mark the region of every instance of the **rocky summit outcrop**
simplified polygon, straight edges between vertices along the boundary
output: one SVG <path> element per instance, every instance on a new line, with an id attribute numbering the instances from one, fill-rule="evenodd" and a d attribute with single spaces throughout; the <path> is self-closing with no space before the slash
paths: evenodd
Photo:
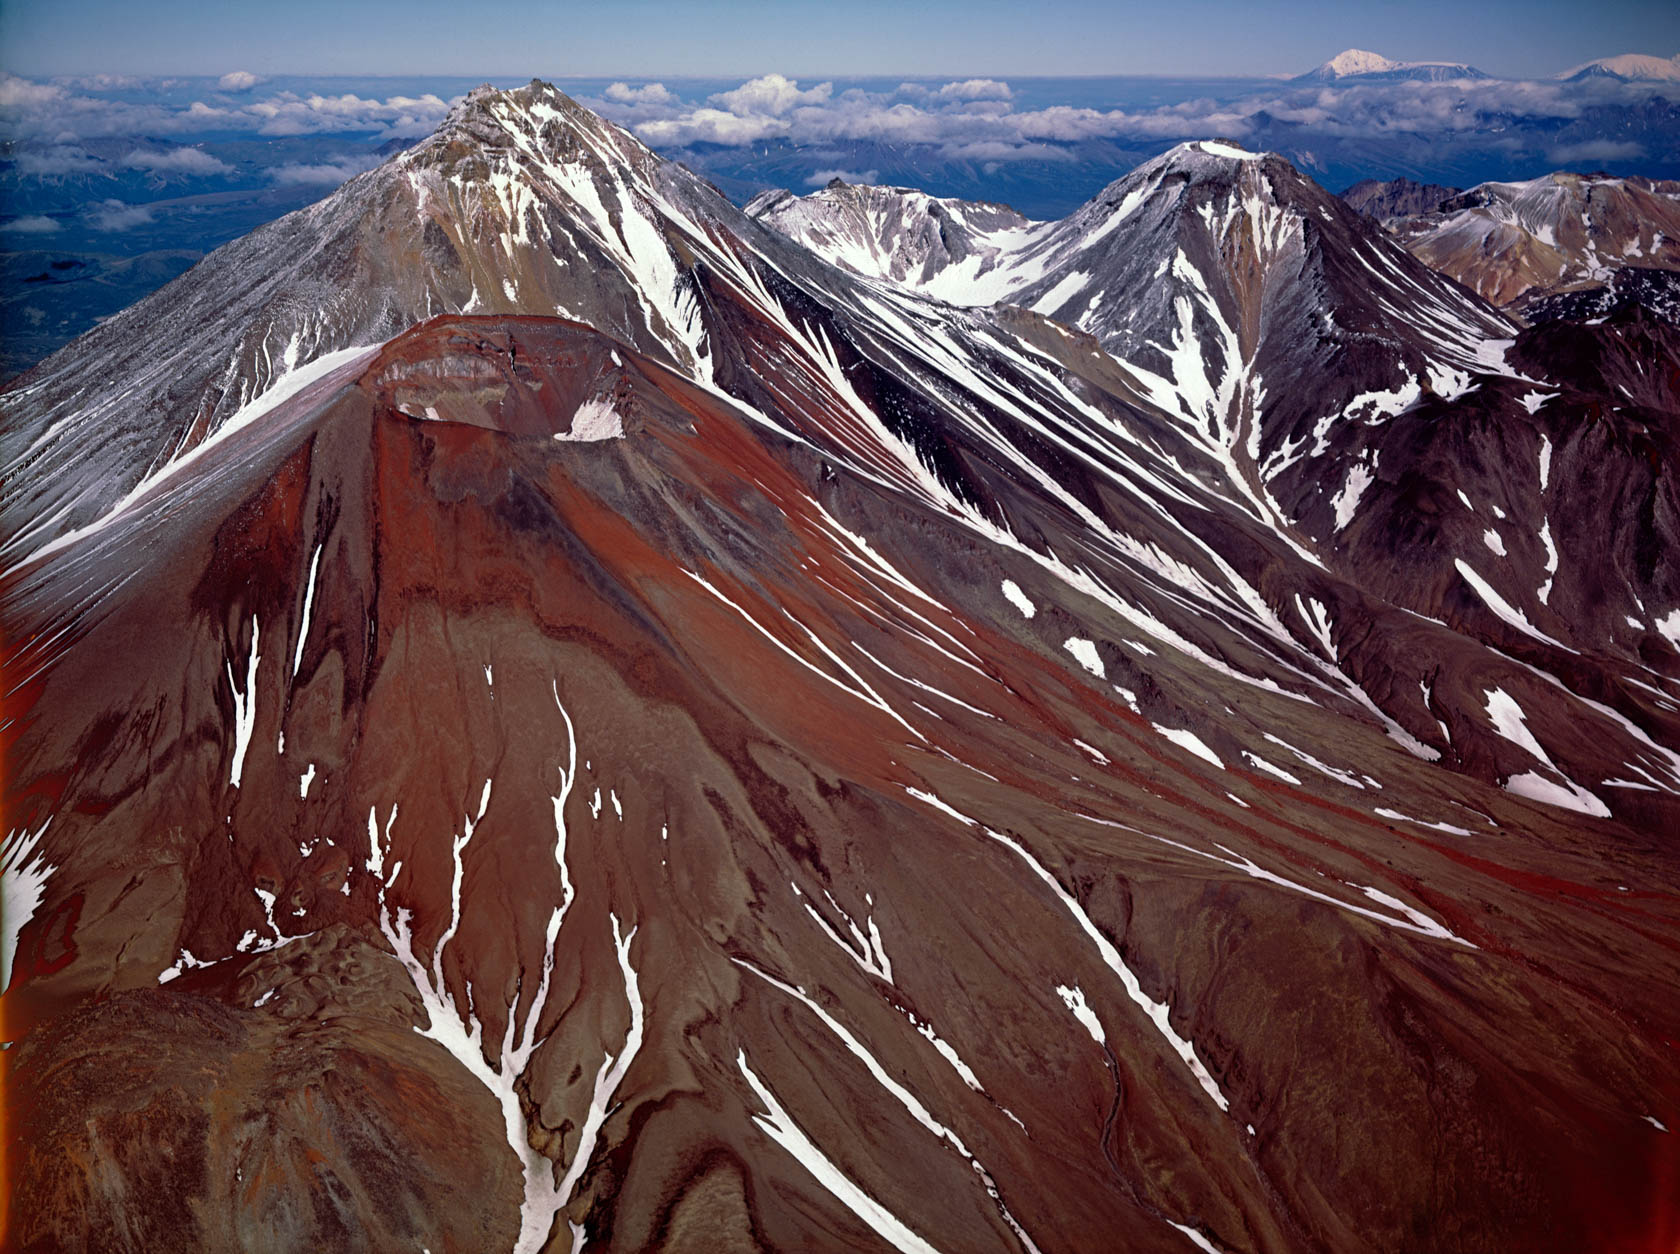
<path id="1" fill-rule="evenodd" d="M 4 1057 L 10 1246 L 23 1250 L 437 1250 L 1654 1251 L 1675 1246 L 1680 1158 L 1680 608 L 1680 338 L 1640 310 L 1527 327 L 1422 262 L 1279 158 L 1209 141 L 1173 149 L 1056 224 L 851 186 L 742 210 L 546 85 L 473 94 L 434 137 L 203 264 L 44 364 L 3 397 L 0 609 L 5 625 Z"/>
<path id="2" fill-rule="evenodd" d="M 1403 177 L 1384 181 L 1365 178 L 1341 192 L 1341 198 L 1357 210 L 1380 222 L 1394 218 L 1435 212 L 1443 202 L 1460 194 L 1464 189 L 1437 184 L 1424 184 Z"/>

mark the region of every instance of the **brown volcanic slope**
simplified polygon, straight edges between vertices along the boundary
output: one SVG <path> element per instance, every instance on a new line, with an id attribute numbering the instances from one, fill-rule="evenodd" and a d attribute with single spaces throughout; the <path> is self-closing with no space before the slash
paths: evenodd
<path id="1" fill-rule="evenodd" d="M 693 279 L 709 366 L 558 317 L 450 314 L 323 363 L 303 385 L 153 477 L 135 499 L 5 575 L 8 874 L 31 898 L 5 993 L 11 1245 L 22 1250 L 212 1248 L 1134 1250 L 1669 1249 L 1676 1239 L 1680 929 L 1674 712 L 1680 657 L 1668 641 L 1677 338 L 1639 319 L 1522 332 L 1492 372 L 1327 426 L 1327 464 L 1373 468 L 1350 510 L 1316 505 L 1299 469 L 1271 477 L 1290 527 L 1255 509 L 1219 461 L 1095 342 L 1021 310 L 975 313 L 849 288 L 840 277 L 766 250 Z M 1595 533 L 1591 504 L 1622 492 L 1624 522 Z"/>
<path id="2" fill-rule="evenodd" d="M 1549 295 L 1603 287 L 1622 268 L 1680 270 L 1680 182 L 1558 172 L 1525 182 L 1484 184 L 1442 202 L 1435 210 L 1389 219 L 1387 224 L 1414 255 L 1498 305 L 1522 307 Z"/>

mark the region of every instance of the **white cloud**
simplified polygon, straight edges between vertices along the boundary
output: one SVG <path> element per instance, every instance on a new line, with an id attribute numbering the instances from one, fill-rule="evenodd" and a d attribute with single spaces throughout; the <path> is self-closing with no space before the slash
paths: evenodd
<path id="1" fill-rule="evenodd" d="M 59 223 L 53 219 L 44 215 L 27 215 L 5 224 L 0 229 L 21 234 L 43 234 L 54 233 L 61 229 Z"/>
<path id="2" fill-rule="evenodd" d="M 60 82 L 83 90 L 106 91 L 133 89 L 145 86 L 147 79 L 130 75 L 107 73 L 101 73 L 60 80 Z"/>
<path id="3" fill-rule="evenodd" d="M 151 209 L 144 205 L 131 205 L 115 199 L 107 199 L 90 209 L 88 215 L 89 224 L 97 231 L 120 232 L 151 223 L 154 219 Z"/>
<path id="4" fill-rule="evenodd" d="M 605 91 L 604 95 L 609 100 L 626 104 L 675 104 L 679 98 L 661 83 L 656 82 L 633 88 L 625 82 L 613 82 Z"/>
<path id="5" fill-rule="evenodd" d="M 223 91 L 238 92 L 249 91 L 263 80 L 258 76 L 248 71 L 237 70 L 222 74 L 218 80 L 218 85 Z"/>
<path id="6" fill-rule="evenodd" d="M 256 121 L 257 134 L 283 136 L 365 130 L 403 136 L 430 133 L 448 113 L 448 104 L 432 93 L 417 98 L 394 96 L 383 101 L 363 98 L 350 93 L 337 96 L 301 95 L 283 91 L 275 96 L 243 107 L 240 111 Z"/>
<path id="7" fill-rule="evenodd" d="M 52 84 L 38 83 L 4 71 L 0 71 L 0 109 L 9 111 L 41 106 L 51 106 L 68 95 L 62 87 Z"/>
<path id="8" fill-rule="evenodd" d="M 141 170 L 158 175 L 178 174 L 205 177 L 232 173 L 234 168 L 215 157 L 196 148 L 183 147 L 162 151 L 138 149 L 125 156 L 117 163 L 124 168 Z"/>
<path id="9" fill-rule="evenodd" d="M 948 157 L 985 162 L 1064 157 L 1073 145 L 1109 143 L 1138 148 L 1212 135 L 1295 148 L 1304 133 L 1320 153 L 1339 140 L 1423 140 L 1505 147 L 1554 164 L 1592 164 L 1651 156 L 1674 131 L 1653 126 L 1633 135 L 1613 127 L 1629 107 L 1650 103 L 1653 87 L 1600 78 L 1582 83 L 1490 81 L 1470 83 L 1257 84 L 1241 98 L 1197 99 L 1165 106 L 1104 109 L 1067 106 L 1024 108 L 1007 81 L 985 78 L 837 92 L 829 81 L 808 86 L 781 74 L 766 74 L 692 105 L 660 83 L 615 82 L 587 103 L 633 129 L 647 144 L 669 151 L 700 143 L 739 147 L 779 139 L 831 153 L 806 157 L 804 168 L 874 164 L 876 160 L 849 147 L 858 144 L 930 145 Z M 232 173 L 227 164 L 194 148 L 167 149 L 166 138 L 228 133 L 280 137 L 351 133 L 385 138 L 422 136 L 437 128 L 451 105 L 435 94 L 365 98 L 355 94 L 302 94 L 257 84 L 183 106 L 159 97 L 102 97 L 68 81 L 37 82 L 0 71 L 0 137 L 16 141 L 14 170 L 23 177 L 66 178 L 145 168 L 153 176 Z M 330 184 L 351 176 L 363 167 L 337 159 L 286 166 L 269 176 L 280 182 Z M 141 153 L 101 160 L 88 151 L 106 153 L 96 140 L 141 139 Z"/>
<path id="10" fill-rule="evenodd" d="M 21 176 L 42 179 L 59 179 L 72 176 L 109 174 L 108 165 L 81 148 L 70 146 L 56 146 L 45 149 L 25 149 L 17 151 L 14 158 L 17 171 Z"/>
<path id="11" fill-rule="evenodd" d="M 975 78 L 966 80 L 950 82 L 938 89 L 937 95 L 942 98 L 968 101 L 983 100 L 1010 100 L 1013 94 L 1007 83 L 987 78 Z"/>
<path id="12" fill-rule="evenodd" d="M 796 82 L 778 73 L 772 73 L 748 81 L 736 89 L 711 96 L 711 101 L 737 116 L 783 116 L 798 106 L 822 105 L 832 97 L 832 82 L 823 82 L 807 90 L 800 90 Z"/>
<path id="13" fill-rule="evenodd" d="M 269 172 L 269 176 L 276 185 L 311 185 L 336 186 L 380 163 L 381 158 L 372 154 L 360 156 L 344 156 L 319 164 L 296 163 L 279 166 Z"/>
<path id="14" fill-rule="evenodd" d="M 353 94 L 330 96 L 283 91 L 265 96 L 247 96 L 242 103 L 209 104 L 197 99 L 185 108 L 158 100 L 144 103 L 75 93 L 58 83 L 40 83 L 0 71 L 0 136 L 11 139 L 66 144 L 79 140 L 122 137 L 154 137 L 212 131 L 281 136 L 344 132 L 368 132 L 389 137 L 412 137 L 432 132 L 448 113 L 449 103 L 432 94 L 366 100 Z"/>
<path id="15" fill-rule="evenodd" d="M 936 146 L 990 160 L 1053 157 L 1053 146 L 1096 141 L 1154 143 L 1219 135 L 1241 140 L 1281 124 L 1308 129 L 1321 140 L 1417 137 L 1470 138 L 1512 145 L 1524 133 L 1531 136 L 1585 119 L 1588 129 L 1604 124 L 1606 111 L 1650 100 L 1652 87 L 1606 80 L 1569 84 L 1552 81 L 1405 82 L 1354 84 L 1268 84 L 1238 98 L 1200 98 L 1159 107 L 1102 109 L 1058 105 L 1022 111 L 1008 82 L 991 79 L 958 80 L 936 88 L 908 81 L 882 93 L 852 89 L 836 94 L 829 82 L 806 88 L 784 75 L 770 73 L 717 94 L 701 107 L 612 93 L 599 104 L 655 147 L 677 148 L 694 143 L 743 146 L 779 136 L 800 144 L 875 142 Z M 1584 148 L 1576 155 L 1574 160 L 1611 160 L 1634 155 L 1631 149 Z"/>
<path id="16" fill-rule="evenodd" d="M 1637 160 L 1648 155 L 1644 145 L 1634 141 L 1621 141 L 1605 139 L 1568 144 L 1554 148 L 1548 154 L 1550 160 L 1559 166 L 1582 165 L 1597 163 Z"/>
<path id="17" fill-rule="evenodd" d="M 789 125 L 784 120 L 762 117 L 743 117 L 707 106 L 690 111 L 681 117 L 648 121 L 635 127 L 637 134 L 650 145 L 679 147 L 699 142 L 741 146 L 788 133 Z"/>

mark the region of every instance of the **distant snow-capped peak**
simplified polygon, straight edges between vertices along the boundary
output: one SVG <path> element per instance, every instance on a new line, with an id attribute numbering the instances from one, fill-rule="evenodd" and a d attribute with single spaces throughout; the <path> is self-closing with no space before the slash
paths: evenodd
<path id="1" fill-rule="evenodd" d="M 1304 80 L 1335 81 L 1352 78 L 1377 78 L 1434 80 L 1438 81 L 1465 78 L 1486 78 L 1486 73 L 1464 63 L 1443 61 L 1398 61 L 1368 50 L 1348 49 L 1300 77 Z"/>
<path id="2" fill-rule="evenodd" d="M 1356 49 L 1348 49 L 1318 67 L 1319 71 L 1336 77 L 1388 72 L 1402 67 L 1402 63 L 1373 52 Z"/>
<path id="3" fill-rule="evenodd" d="M 1557 78 L 1566 79 L 1591 76 L 1609 76 L 1637 80 L 1680 81 L 1680 54 L 1669 58 L 1639 54 L 1626 54 L 1591 60 L 1558 74 Z"/>

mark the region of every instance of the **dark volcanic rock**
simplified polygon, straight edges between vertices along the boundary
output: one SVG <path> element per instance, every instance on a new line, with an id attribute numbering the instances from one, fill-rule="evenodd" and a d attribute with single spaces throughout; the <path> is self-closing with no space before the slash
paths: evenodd
<path id="1" fill-rule="evenodd" d="M 20 1096 L 9 1108 L 12 1224 L 9 1247 L 21 1250 L 173 1249 L 502 1248 L 517 1235 L 519 1168 L 511 1152 L 485 1154 L 498 1132 L 499 1113 L 485 1092 L 439 1048 L 415 1036 L 408 1024 L 419 1004 L 395 960 L 338 927 L 249 962 L 231 1005 L 226 991 L 129 990 L 79 1009 L 24 1042 L 11 1064 L 8 1088 Z M 414 1118 L 422 1110 L 449 1110 L 448 1121 Z"/>
<path id="2" fill-rule="evenodd" d="M 1632 267 L 1612 271 L 1608 283 L 1541 295 L 1530 293 L 1515 305 L 1526 321 L 1533 324 L 1562 320 L 1577 321 L 1606 318 L 1636 308 L 1645 310 L 1672 325 L 1680 326 L 1680 271 Z"/>
<path id="3" fill-rule="evenodd" d="M 1461 193 L 1464 189 L 1434 184 L 1424 184 L 1402 177 L 1385 181 L 1366 179 L 1352 185 L 1340 194 L 1341 199 L 1360 212 L 1380 223 L 1394 217 L 1430 213 L 1440 208 L 1442 202 Z"/>

